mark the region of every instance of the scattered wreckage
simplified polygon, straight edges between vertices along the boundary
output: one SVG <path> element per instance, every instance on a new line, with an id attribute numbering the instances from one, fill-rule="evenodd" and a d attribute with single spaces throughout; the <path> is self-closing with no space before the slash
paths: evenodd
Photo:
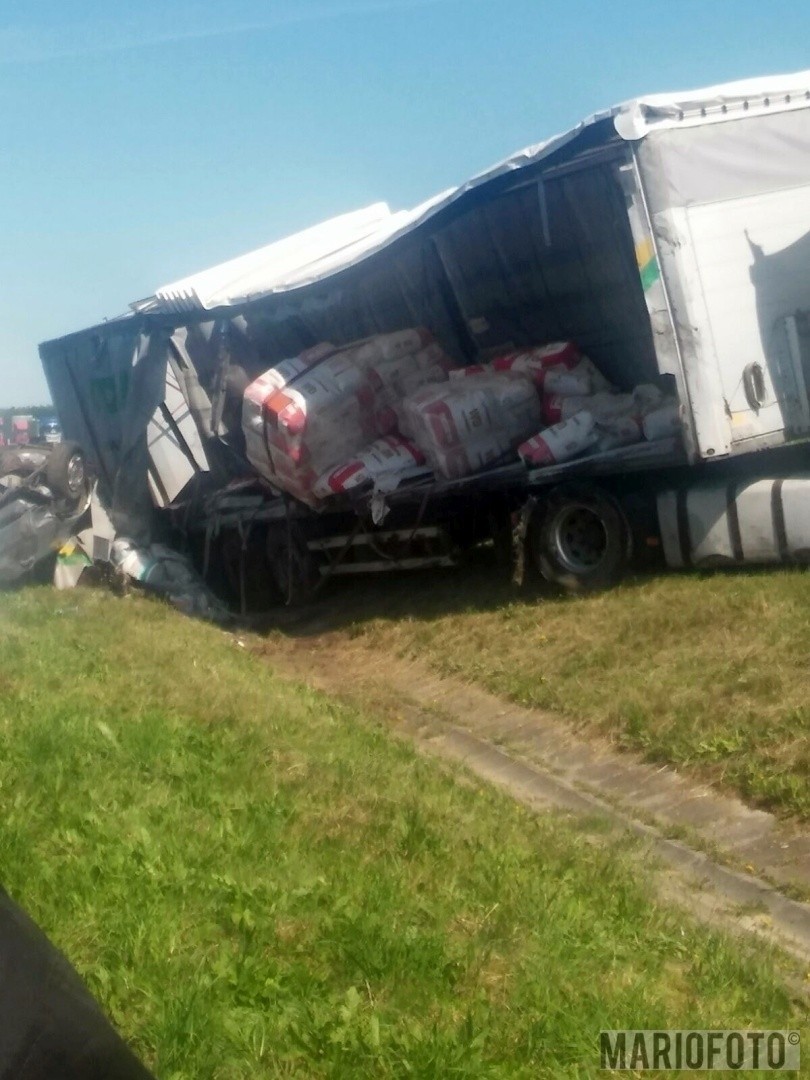
<path id="1" fill-rule="evenodd" d="M 350 214 L 164 288 L 108 323 L 41 345 L 40 355 L 65 434 L 85 447 L 99 480 L 92 557 L 111 559 L 123 546 L 134 574 L 143 574 L 153 544 L 186 556 L 214 590 L 242 611 L 312 595 L 332 576 L 453 563 L 458 549 L 489 539 L 528 555 L 546 579 L 576 592 L 618 581 L 639 551 L 657 550 L 669 566 L 806 561 L 810 553 L 810 293 L 810 72 L 628 102 L 520 154 L 411 212 L 392 213 L 383 204 Z"/>
<path id="2" fill-rule="evenodd" d="M 84 453 L 78 444 L 70 442 L 52 445 L 17 445 L 0 448 L 0 586 L 9 586 L 27 578 L 46 562 L 70 539 L 88 508 L 91 490 Z"/>

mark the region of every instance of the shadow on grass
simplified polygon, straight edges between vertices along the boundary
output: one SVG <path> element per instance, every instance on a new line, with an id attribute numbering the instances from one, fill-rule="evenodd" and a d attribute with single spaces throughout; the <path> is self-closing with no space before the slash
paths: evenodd
<path id="1" fill-rule="evenodd" d="M 592 598 L 594 594 L 567 595 L 545 582 L 533 568 L 527 570 L 525 582 L 520 586 L 512 581 L 510 572 L 497 557 L 491 547 L 480 547 L 466 553 L 456 568 L 401 571 L 335 578 L 325 583 L 313 599 L 303 605 L 281 606 L 248 619 L 247 624 L 253 631 L 280 631 L 294 637 L 307 637 L 354 628 L 373 621 L 431 620 L 452 615 L 494 612 L 512 604 L 580 604 Z M 806 572 L 805 567 L 731 566 L 674 570 L 653 563 L 637 568 L 609 592 L 620 592 L 630 603 L 634 594 L 664 579 L 690 584 L 690 601 L 698 603 L 700 586 L 726 581 L 730 589 L 751 581 L 778 574 L 792 575 Z"/>
<path id="2" fill-rule="evenodd" d="M 527 604 L 547 602 L 578 604 L 586 597 L 564 595 L 542 580 L 536 572 L 528 572 L 522 586 L 510 580 L 510 572 L 499 562 L 491 549 L 480 548 L 466 554 L 457 568 L 397 572 L 335 579 L 327 583 L 311 602 L 297 607 L 280 608 L 251 620 L 251 629 L 259 631 L 280 631 L 293 637 L 316 636 L 360 626 L 367 622 L 408 620 L 429 621 L 448 615 L 493 612 L 515 603 Z M 637 588 L 657 576 L 654 571 L 645 571 L 628 578 L 619 586 L 625 593 Z"/>

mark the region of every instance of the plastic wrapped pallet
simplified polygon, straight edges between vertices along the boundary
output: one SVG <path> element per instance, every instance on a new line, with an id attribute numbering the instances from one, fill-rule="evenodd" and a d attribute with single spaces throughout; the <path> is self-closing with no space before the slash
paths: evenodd
<path id="1" fill-rule="evenodd" d="M 394 433 L 397 421 L 396 410 L 403 396 L 430 382 L 446 380 L 450 361 L 426 329 L 412 329 L 366 339 L 338 350 L 326 345 L 269 370 L 247 388 L 242 407 L 248 458 L 258 471 L 279 488 L 314 506 L 319 501 L 315 491 L 319 478 L 352 459 L 378 437 Z"/>
<path id="2" fill-rule="evenodd" d="M 269 454 L 264 435 L 264 404 L 272 394 L 284 388 L 334 352 L 336 347 L 329 343 L 321 343 L 295 357 L 284 359 L 269 369 L 249 384 L 244 393 L 242 411 L 242 426 L 246 441 L 247 457 L 261 473 L 265 473 L 270 469 Z"/>
<path id="3" fill-rule="evenodd" d="M 374 422 L 375 394 L 364 372 L 338 353 L 266 399 L 263 408 L 265 436 L 272 447 L 284 453 L 290 460 L 320 471 L 352 449 L 375 436 Z"/>

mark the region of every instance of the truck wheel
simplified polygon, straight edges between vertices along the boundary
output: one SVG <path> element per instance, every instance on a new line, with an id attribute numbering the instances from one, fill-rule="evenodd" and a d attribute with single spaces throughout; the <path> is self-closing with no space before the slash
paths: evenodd
<path id="1" fill-rule="evenodd" d="M 285 527 L 269 534 L 267 553 L 272 578 L 280 593 L 283 602 L 291 607 L 308 602 L 320 578 L 316 562 L 305 541 L 296 531 L 289 535 Z"/>
<path id="2" fill-rule="evenodd" d="M 87 473 L 84 453 L 78 443 L 66 442 L 56 446 L 49 456 L 45 466 L 45 482 L 55 496 L 76 504 L 87 492 Z"/>
<path id="3" fill-rule="evenodd" d="M 625 572 L 631 555 L 631 536 L 625 517 L 617 501 L 606 493 L 593 486 L 571 487 L 553 490 L 545 503 L 538 506 L 538 517 L 531 528 L 530 541 L 534 561 L 540 573 L 547 581 L 568 592 L 580 593 L 602 589 L 617 583 Z"/>

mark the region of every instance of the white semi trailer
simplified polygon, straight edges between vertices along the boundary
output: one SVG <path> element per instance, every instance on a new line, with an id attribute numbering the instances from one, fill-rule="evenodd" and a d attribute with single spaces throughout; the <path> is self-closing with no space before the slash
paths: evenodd
<path id="1" fill-rule="evenodd" d="M 338 501 L 316 514 L 262 489 L 229 501 L 227 483 L 241 475 L 239 405 L 245 382 L 273 363 L 324 340 L 340 343 L 411 325 L 427 325 L 458 363 L 473 363 L 501 347 L 573 338 L 619 389 L 652 382 L 677 396 L 682 423 L 678 437 L 532 470 L 517 461 L 452 483 L 426 479 L 385 496 L 391 516 L 376 535 L 378 553 L 385 531 L 394 534 L 391 566 L 407 560 L 402 544 L 414 528 L 470 527 L 510 512 L 544 576 L 571 590 L 603 585 L 618 578 L 639 548 L 658 543 L 669 566 L 810 560 L 810 71 L 634 100 L 593 116 L 569 132 L 526 150 L 411 212 L 391 213 L 383 204 L 349 215 L 156 291 L 124 317 L 40 346 L 40 354 L 66 437 L 81 442 L 95 461 L 123 529 L 153 505 L 168 513 L 182 505 L 186 521 L 239 533 L 261 524 L 261 548 L 275 575 L 290 590 L 290 571 L 348 572 L 368 565 L 350 556 L 361 538 L 375 537 L 368 500 Z"/>

